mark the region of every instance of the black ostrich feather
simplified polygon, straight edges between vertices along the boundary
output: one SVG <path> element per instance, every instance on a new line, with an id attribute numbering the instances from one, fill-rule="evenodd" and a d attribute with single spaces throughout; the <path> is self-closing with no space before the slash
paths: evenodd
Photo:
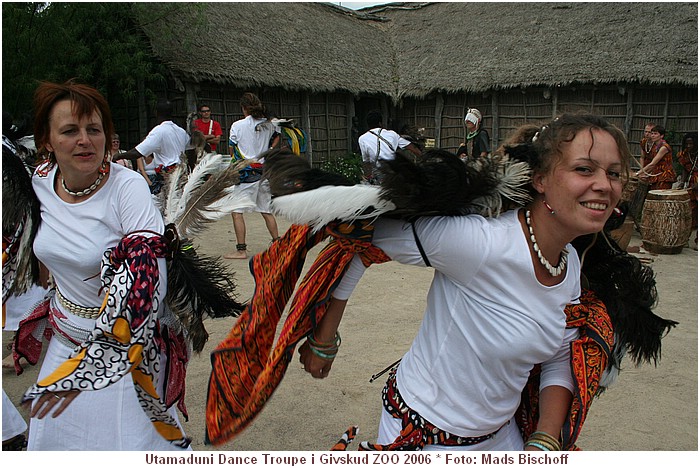
<path id="1" fill-rule="evenodd" d="M 24 226 L 19 245 L 17 269 L 14 280 L 8 294 L 17 295 L 24 293 L 31 284 L 39 284 L 39 264 L 33 253 L 32 244 L 40 223 L 40 205 L 32 186 L 31 177 L 23 161 L 3 144 L 2 172 L 3 176 L 2 191 L 2 223 L 3 235 L 13 236 L 22 222 Z"/>
<path id="2" fill-rule="evenodd" d="M 591 289 L 605 305 L 612 321 L 615 333 L 615 347 L 613 357 L 621 358 L 627 352 L 636 366 L 645 362 L 657 364 L 661 354 L 661 340 L 678 322 L 660 317 L 653 312 L 658 300 L 655 277 L 652 269 L 644 264 L 636 257 L 621 249 L 607 232 L 607 227 L 614 227 L 624 221 L 624 215 L 611 219 L 603 232 L 579 237 L 572 242 L 582 260 L 582 271 L 584 287 Z M 609 365 L 619 367 L 620 363 L 618 359 L 612 359 Z"/>
<path id="3" fill-rule="evenodd" d="M 395 160 L 382 161 L 381 170 L 383 174 L 382 187 L 382 198 L 392 201 L 397 208 L 391 214 L 406 217 L 432 215 L 452 216 L 478 213 L 487 216 L 495 216 L 499 214 L 506 201 L 524 204 L 530 199 L 526 188 L 529 182 L 529 166 L 523 162 L 510 164 L 507 158 L 499 157 L 480 158 L 466 163 L 454 154 L 443 150 L 428 150 L 415 161 L 401 153 L 396 153 Z"/>
<path id="4" fill-rule="evenodd" d="M 208 334 L 203 324 L 203 318 L 236 317 L 240 315 L 245 306 L 236 300 L 235 287 L 231 272 L 221 263 L 220 258 L 198 255 L 191 243 L 185 240 L 180 245 L 169 260 L 170 264 L 168 270 L 168 291 L 166 299 L 168 305 L 178 318 L 182 325 L 187 331 L 195 352 L 201 352 L 208 338 Z"/>
<path id="5" fill-rule="evenodd" d="M 325 186 L 350 186 L 354 185 L 349 179 L 342 175 L 328 172 L 311 167 L 307 160 L 287 150 L 271 150 L 263 155 L 265 160 L 263 177 L 269 181 L 272 196 L 281 196 L 311 190 Z"/>

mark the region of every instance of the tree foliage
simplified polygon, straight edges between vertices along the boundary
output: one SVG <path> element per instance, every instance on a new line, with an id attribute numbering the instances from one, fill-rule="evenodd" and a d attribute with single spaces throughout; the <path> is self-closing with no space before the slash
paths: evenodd
<path id="1" fill-rule="evenodd" d="M 140 82 L 146 99 L 155 98 L 155 89 L 165 82 L 166 70 L 152 56 L 149 43 L 142 28 L 136 22 L 137 5 L 119 2 L 99 3 L 65 3 L 59 2 L 37 3 L 16 3 L 2 2 L 3 35 L 2 39 L 3 93 L 3 109 L 20 120 L 28 117 L 33 93 L 39 81 L 45 80 L 61 82 L 73 78 L 97 87 L 109 101 L 135 98 Z"/>

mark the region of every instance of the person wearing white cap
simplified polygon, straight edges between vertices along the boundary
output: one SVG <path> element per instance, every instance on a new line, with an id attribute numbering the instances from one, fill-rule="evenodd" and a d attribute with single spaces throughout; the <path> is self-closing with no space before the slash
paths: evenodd
<path id="1" fill-rule="evenodd" d="M 488 132 L 481 126 L 482 118 L 480 111 L 474 108 L 470 108 L 465 116 L 464 123 L 468 132 L 465 142 L 461 144 L 457 151 L 457 155 L 464 159 L 468 157 L 486 157 L 490 152 L 490 142 Z"/>

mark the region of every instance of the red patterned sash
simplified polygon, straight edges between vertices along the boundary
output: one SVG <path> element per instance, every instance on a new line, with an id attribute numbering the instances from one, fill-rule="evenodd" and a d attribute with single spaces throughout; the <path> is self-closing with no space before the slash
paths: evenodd
<path id="1" fill-rule="evenodd" d="M 298 342 L 310 332 L 324 315 L 332 292 L 355 254 L 359 254 L 366 265 L 388 261 L 388 257 L 379 249 L 371 245 L 373 226 L 367 220 L 353 224 L 344 223 L 330 226 L 315 234 L 306 226 L 292 225 L 280 240 L 276 242 L 266 251 L 256 255 L 251 261 L 251 270 L 256 284 L 253 297 L 226 339 L 219 344 L 211 355 L 212 367 L 206 411 L 207 443 L 221 444 L 237 435 L 257 416 L 282 379 Z M 330 235 L 334 238 L 320 253 L 297 289 L 279 337 L 273 347 L 278 322 L 291 296 L 309 250 Z"/>

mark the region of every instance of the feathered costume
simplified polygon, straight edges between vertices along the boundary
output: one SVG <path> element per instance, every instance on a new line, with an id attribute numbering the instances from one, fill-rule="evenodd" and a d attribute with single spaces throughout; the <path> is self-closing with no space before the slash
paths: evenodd
<path id="1" fill-rule="evenodd" d="M 244 307 L 236 300 L 235 287 L 230 274 L 218 259 L 198 255 L 188 238 L 202 232 L 206 224 L 228 213 L 238 206 L 229 199 L 229 188 L 238 174 L 232 171 L 220 171 L 223 155 L 209 155 L 190 174 L 184 160 L 170 176 L 163 206 L 167 225 L 164 233 L 138 232 L 127 234 L 118 245 L 104 252 L 101 266 L 101 288 L 107 291 L 93 330 L 82 340 L 64 336 L 76 346 L 71 358 L 50 375 L 35 384 L 24 394 L 24 401 L 35 399 L 47 392 L 74 390 L 100 390 L 131 373 L 141 407 L 161 436 L 177 447 L 187 447 L 190 441 L 180 430 L 175 419 L 167 412 L 175 403 L 186 418 L 187 412 L 184 402 L 186 368 L 191 349 L 200 353 L 208 337 L 202 321 L 206 317 L 238 316 Z M 52 320 L 49 311 L 51 300 L 57 291 L 51 290 L 46 299 L 21 324 L 13 344 L 16 373 L 22 373 L 18 358 L 23 357 L 31 364 L 36 364 L 40 357 L 43 338 L 49 339 L 60 330 Z M 159 287 L 158 258 L 166 258 L 168 282 L 165 314 L 159 317 L 159 299 L 154 293 Z M 162 373 L 162 355 L 167 356 L 163 390 L 156 388 L 156 376 Z M 10 165 L 3 164 L 3 178 L 9 177 Z M 27 230 L 25 241 L 32 245 L 33 233 Z M 30 184 L 23 188 L 34 194 Z"/>
<path id="2" fill-rule="evenodd" d="M 329 231 L 335 232 L 333 240 L 316 261 L 303 281 L 304 288 L 292 298 L 294 314 L 290 313 L 272 356 L 270 350 L 279 315 L 265 316 L 264 308 L 248 307 L 226 340 L 212 354 L 212 370 L 207 405 L 207 441 L 218 445 L 235 436 L 251 422 L 274 391 L 282 376 L 278 362 L 282 359 L 286 367 L 296 345 L 322 317 L 326 303 L 346 264 L 340 263 L 332 279 L 318 273 L 320 268 L 329 261 L 326 251 L 340 244 L 360 252 L 367 251 L 371 237 L 358 244 L 352 240 L 353 222 L 368 230 L 367 221 L 379 215 L 411 219 L 419 216 L 478 214 L 495 217 L 504 209 L 529 202 L 530 176 L 528 159 L 533 153 L 526 144 L 507 149 L 507 156 L 494 156 L 466 162 L 445 151 L 428 151 L 416 162 L 399 154 L 382 168 L 385 176 L 381 187 L 355 186 L 328 186 L 315 180 L 312 169 L 303 160 L 279 154 L 266 156 L 265 176 L 269 178 L 275 213 L 283 215 L 295 223 L 281 241 L 250 261 L 257 284 L 274 278 L 259 271 L 275 272 L 276 288 L 257 289 L 250 304 L 255 304 L 262 295 L 276 298 L 276 309 L 282 309 L 292 294 L 297 276 L 287 276 L 292 270 L 297 275 L 312 239 L 314 244 Z M 657 298 L 652 270 L 621 249 L 604 232 L 594 236 L 585 236 L 572 242 L 582 259 L 583 290 L 580 304 L 567 307 L 567 326 L 579 328 L 580 338 L 572 344 L 572 371 L 576 385 L 574 400 L 563 431 L 563 449 L 573 449 L 592 401 L 608 384 L 603 375 L 616 375 L 623 355 L 629 352 L 635 364 L 656 361 L 660 355 L 661 338 L 677 323 L 657 316 L 651 311 Z M 516 418 L 525 439 L 535 429 L 537 421 L 539 368 L 535 368 L 526 389 Z M 244 337 L 255 336 L 261 327 L 267 330 L 264 345 L 253 346 Z M 356 434 L 356 427 L 351 427 L 333 449 L 343 450 Z M 323 293 L 309 298 L 308 288 L 318 281 Z M 387 447 L 363 442 L 360 449 L 379 450 Z M 301 325 L 292 336 L 284 332 Z M 377 252 L 377 261 L 387 260 Z M 295 258 L 291 263 L 282 258 Z M 372 258 L 364 257 L 365 265 Z"/>
<path id="3" fill-rule="evenodd" d="M 38 284 L 39 278 L 39 269 L 38 262 L 32 251 L 32 240 L 37 231 L 40 220 L 40 213 L 39 202 L 31 186 L 31 178 L 26 166 L 17 154 L 12 151 L 9 147 L 3 144 L 2 168 L 3 178 L 2 186 L 3 208 L 2 224 L 3 240 L 3 254 L 2 258 L 3 278 L 3 301 L 12 295 L 21 295 L 33 284 Z"/>

